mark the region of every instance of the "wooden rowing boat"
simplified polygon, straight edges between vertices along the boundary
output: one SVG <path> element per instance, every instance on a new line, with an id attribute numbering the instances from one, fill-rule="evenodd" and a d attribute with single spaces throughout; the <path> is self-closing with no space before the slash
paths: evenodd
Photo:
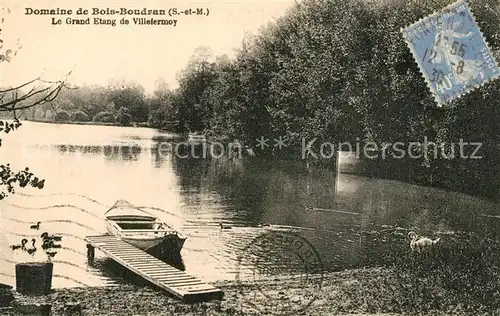
<path id="1" fill-rule="evenodd" d="M 118 200 L 105 214 L 106 226 L 109 233 L 116 236 L 124 241 L 133 245 L 140 249 L 146 251 L 160 246 L 167 247 L 169 252 L 180 252 L 184 244 L 186 237 L 181 234 L 170 226 L 163 222 L 153 215 L 135 206 L 124 200 Z"/>

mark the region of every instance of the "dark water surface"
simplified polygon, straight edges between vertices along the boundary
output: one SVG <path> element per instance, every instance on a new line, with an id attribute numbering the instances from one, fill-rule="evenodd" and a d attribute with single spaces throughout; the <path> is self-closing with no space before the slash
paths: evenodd
<path id="1" fill-rule="evenodd" d="M 9 245 L 18 243 L 24 237 L 36 236 L 45 231 L 63 235 L 63 247 L 54 259 L 54 287 L 113 284 L 121 279 L 107 258 L 98 255 L 95 267 L 87 264 L 84 236 L 106 232 L 102 214 L 118 199 L 125 199 L 159 217 L 188 236 L 182 255 L 181 265 L 190 273 L 211 281 L 235 278 L 242 249 L 258 236 L 276 230 L 292 231 L 309 241 L 319 254 L 325 270 L 330 271 L 366 264 L 398 247 L 407 247 L 406 234 L 410 228 L 435 236 L 460 232 L 495 230 L 500 222 L 498 218 L 475 215 L 497 215 L 498 205 L 476 197 L 398 182 L 344 174 L 338 175 L 332 170 L 308 168 L 299 162 L 254 159 L 186 159 L 175 157 L 162 142 L 175 142 L 177 136 L 149 129 L 95 126 L 43 124 L 25 122 L 22 128 L 4 138 L 0 153 L 0 162 L 10 162 L 13 168 L 20 169 L 28 166 L 39 176 L 47 180 L 44 190 L 24 189 L 0 203 L 0 228 L 2 239 L 0 251 L 0 283 L 14 284 L 14 263 L 45 259 L 39 251 L 33 259 L 28 253 L 11 251 Z M 377 237 L 381 231 L 390 231 L 394 238 Z M 38 221 L 42 222 L 39 232 L 28 227 Z M 219 222 L 233 228 L 220 230 Z M 306 205 L 318 208 L 306 211 Z M 259 222 L 271 225 L 258 227 Z M 483 218 L 484 222 L 478 223 L 478 218 Z"/>

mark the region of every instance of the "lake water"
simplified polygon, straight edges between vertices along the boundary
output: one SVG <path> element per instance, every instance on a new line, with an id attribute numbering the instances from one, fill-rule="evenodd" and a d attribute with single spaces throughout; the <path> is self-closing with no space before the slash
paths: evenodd
<path id="1" fill-rule="evenodd" d="M 20 170 L 28 166 L 37 176 L 46 179 L 44 190 L 21 189 L 0 203 L 0 283 L 14 284 L 14 263 L 44 259 L 40 251 L 33 258 L 24 252 L 12 251 L 8 245 L 18 244 L 23 237 L 37 236 L 44 231 L 63 236 L 63 247 L 54 258 L 54 287 L 90 286 L 112 284 L 121 279 L 98 252 L 95 266 L 88 266 L 84 236 L 106 233 L 102 215 L 116 200 L 124 199 L 152 213 L 183 232 L 188 238 L 182 251 L 182 264 L 187 272 L 199 276 L 208 281 L 234 279 L 237 271 L 237 260 L 243 248 L 255 238 L 270 231 L 283 230 L 292 231 L 307 239 L 320 255 L 325 271 L 332 271 L 365 264 L 383 253 L 407 245 L 406 234 L 410 228 L 434 235 L 480 228 L 470 221 L 471 214 L 497 214 L 498 205 L 479 198 L 432 188 L 346 174 L 336 174 L 333 170 L 308 168 L 301 162 L 256 159 L 252 157 L 241 159 L 182 159 L 161 148 L 169 148 L 162 142 L 175 142 L 177 136 L 151 129 L 116 127 L 47 124 L 25 122 L 22 128 L 3 137 L 0 152 L 0 163 L 10 162 L 13 169 Z M 394 231 L 395 240 L 377 239 L 377 232 L 390 229 Z M 42 222 L 39 232 L 28 227 L 38 221 Z M 496 225 L 497 218 L 488 217 L 487 225 Z M 233 227 L 224 231 L 219 228 L 220 222 Z M 271 226 L 257 227 L 257 223 L 267 223 Z M 306 205 L 319 209 L 307 210 Z"/>

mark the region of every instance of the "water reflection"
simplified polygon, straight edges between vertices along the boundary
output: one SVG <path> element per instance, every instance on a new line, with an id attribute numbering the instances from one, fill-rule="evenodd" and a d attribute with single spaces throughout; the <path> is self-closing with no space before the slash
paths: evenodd
<path id="1" fill-rule="evenodd" d="M 104 149 L 104 154 L 106 158 L 106 159 L 113 160 L 119 160 L 117 159 L 126 160 L 134 160 L 134 161 L 138 160 L 142 150 L 141 149 L 140 147 L 135 145 L 136 146 L 105 146 Z"/>
<path id="2" fill-rule="evenodd" d="M 407 249 L 406 233 L 410 229 L 417 229 L 428 234 L 468 231 L 483 233 L 487 230 L 497 229 L 498 225 L 479 217 L 480 212 L 496 212 L 496 204 L 462 194 L 404 183 L 335 172 L 330 169 L 307 167 L 300 162 L 253 159 L 236 160 L 224 158 L 207 160 L 179 159 L 172 157 L 173 171 L 178 175 L 184 194 L 189 196 L 188 201 L 193 201 L 192 194 L 202 195 L 217 192 L 221 197 L 220 203 L 229 205 L 228 218 L 231 222 L 257 227 L 258 223 L 269 223 L 275 227 L 286 227 L 296 230 L 316 247 L 322 256 L 327 270 L 333 270 L 375 262 L 386 253 Z M 390 231 L 391 238 L 384 237 L 379 231 Z M 312 205 L 315 209 L 306 209 Z"/>
<path id="3" fill-rule="evenodd" d="M 9 160 L 34 169 L 47 179 L 47 187 L 41 192 L 30 192 L 32 196 L 13 195 L 2 208 L 2 221 L 8 242 L 17 242 L 18 236 L 6 233 L 10 231 L 22 233 L 26 221 L 41 220 L 51 232 L 72 234 L 82 237 L 97 233 L 86 228 L 91 227 L 100 233 L 106 232 L 101 216 L 117 199 L 124 198 L 137 205 L 147 205 L 165 209 L 180 219 L 182 231 L 188 236 L 178 267 L 208 280 L 231 279 L 235 270 L 237 257 L 248 243 L 268 230 L 290 230 L 305 238 L 316 248 L 322 259 L 326 270 L 336 270 L 352 266 L 372 264 L 388 253 L 407 250 L 408 242 L 406 235 L 409 229 L 415 229 L 424 234 L 433 235 L 473 231 L 484 234 L 498 234 L 498 218 L 481 218 L 480 214 L 498 215 L 498 205 L 472 196 L 399 182 L 335 172 L 335 168 L 309 167 L 301 162 L 246 157 L 242 159 L 181 157 L 164 144 L 174 143 L 170 136 L 163 137 L 156 131 L 139 129 L 75 126 L 52 127 L 27 124 L 25 137 L 30 141 L 24 156 L 19 157 L 19 147 L 6 142 L 2 152 Z M 72 251 L 61 251 L 59 259 L 86 268 L 84 256 Z M 86 248 L 83 242 L 74 238 L 71 247 L 80 252 Z M 157 211 L 157 216 L 169 223 L 174 223 L 174 217 Z M 35 159 L 38 152 L 55 156 L 58 160 Z M 92 129 L 90 140 L 77 138 L 87 129 Z M 65 265 L 56 265 L 61 275 L 66 271 Z M 233 228 L 221 231 L 219 222 Z M 68 275 L 82 275 L 68 268 Z M 62 221 L 74 220 L 83 225 L 77 225 Z M 103 281 L 82 280 L 93 284 Z M 95 275 L 99 273 L 89 269 L 89 274 Z M 60 139 L 69 130 L 70 136 Z M 99 275 L 108 274 L 104 268 Z M 12 205 L 23 206 L 21 211 Z M 38 193 L 45 197 L 34 197 Z M 133 162 L 125 165 L 122 161 Z"/>
<path id="4" fill-rule="evenodd" d="M 178 177 L 180 181 L 180 185 L 183 191 L 192 192 L 201 192 L 202 187 L 205 187 L 204 183 L 208 174 L 209 168 L 211 161 L 204 159 L 184 158 L 180 158 L 174 155 L 171 156 L 171 157 L 175 172 Z"/>
<path id="5" fill-rule="evenodd" d="M 135 161 L 139 160 L 142 149 L 141 147 L 135 144 L 131 145 L 106 145 L 102 146 L 90 145 L 67 145 L 61 144 L 55 146 L 61 155 L 73 154 L 88 155 L 102 155 L 107 160 L 112 160 Z"/>
<path id="6" fill-rule="evenodd" d="M 101 146 L 91 146 L 89 145 L 85 146 L 65 145 L 56 145 L 56 147 L 61 154 L 72 153 L 79 152 L 85 154 L 99 154 L 103 151 Z"/>
<path id="7" fill-rule="evenodd" d="M 156 168 L 160 168 L 165 164 L 167 155 L 171 154 L 170 152 L 166 151 L 161 151 L 161 142 L 159 141 L 155 141 L 157 142 L 154 142 L 150 150 L 150 152 L 152 159 L 153 167 Z"/>

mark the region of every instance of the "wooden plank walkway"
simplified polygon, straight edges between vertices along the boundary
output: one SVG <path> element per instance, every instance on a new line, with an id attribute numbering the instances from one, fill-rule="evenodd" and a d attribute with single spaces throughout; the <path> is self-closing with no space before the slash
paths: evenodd
<path id="1" fill-rule="evenodd" d="M 111 235 L 100 235 L 98 236 L 88 236 L 84 238 L 87 243 L 89 248 L 89 255 L 93 258 L 93 248 L 97 248 L 106 255 L 128 269 L 154 284 L 164 289 L 170 293 L 180 298 L 185 302 L 190 302 L 203 301 L 223 298 L 223 291 L 210 285 L 195 277 L 173 267 L 138 248 Z"/>

